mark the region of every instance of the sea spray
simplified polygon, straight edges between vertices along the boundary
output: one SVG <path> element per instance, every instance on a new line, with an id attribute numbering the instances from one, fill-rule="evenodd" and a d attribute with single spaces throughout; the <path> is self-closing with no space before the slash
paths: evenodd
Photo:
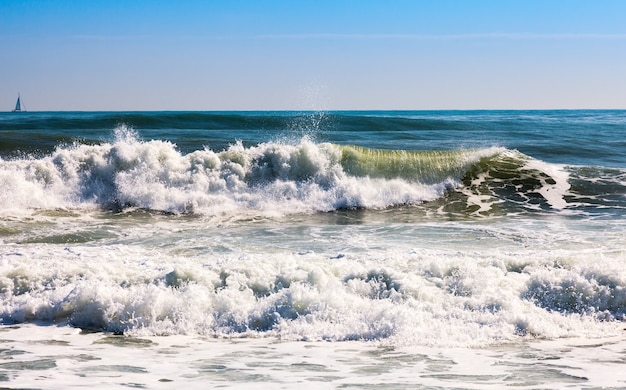
<path id="1" fill-rule="evenodd" d="M 98 207 L 115 210 L 133 208 L 176 213 L 192 212 L 209 215 L 240 213 L 247 214 L 303 213 L 351 208 L 383 208 L 406 204 L 416 204 L 436 199 L 457 186 L 468 167 L 482 157 L 500 153 L 499 149 L 424 152 L 386 151 L 314 142 L 306 137 L 295 143 L 268 142 L 246 148 L 239 141 L 220 153 L 207 148 L 183 155 L 171 142 L 161 140 L 141 141 L 135 132 L 123 125 L 116 129 L 116 141 L 96 145 L 80 144 L 60 146 L 49 156 L 0 161 L 0 172 L 5 178 L 5 187 L 12 188 L 0 199 L 4 210 L 17 209 L 89 208 Z M 29 193 L 29 198 L 18 194 Z"/>

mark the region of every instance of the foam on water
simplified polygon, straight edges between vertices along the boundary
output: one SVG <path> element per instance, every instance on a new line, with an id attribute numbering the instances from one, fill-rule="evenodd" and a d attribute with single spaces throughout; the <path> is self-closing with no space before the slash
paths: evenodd
<path id="1" fill-rule="evenodd" d="M 417 205 L 436 200 L 450 203 L 445 208 L 468 215 L 486 216 L 503 212 L 510 215 L 527 211 L 565 210 L 570 206 L 566 200 L 575 196 L 570 193 L 569 174 L 563 167 L 533 159 L 516 151 L 496 147 L 474 150 L 428 151 L 385 150 L 314 142 L 305 137 L 295 142 L 269 142 L 247 147 L 238 141 L 221 152 L 206 148 L 183 155 L 170 141 L 141 141 L 131 128 L 117 127 L 115 142 L 94 145 L 80 144 L 60 146 L 50 156 L 0 160 L 0 182 L 4 190 L 0 196 L 0 208 L 5 216 L 27 215 L 37 210 L 83 210 L 104 209 L 118 211 L 136 208 L 171 213 L 194 213 L 223 219 L 279 216 L 350 209 L 382 209 L 404 205 Z M 465 198 L 444 197 L 455 190 Z"/>
<path id="2" fill-rule="evenodd" d="M 200 389 L 215 387 L 230 389 L 264 389 L 268 388 L 299 389 L 339 388 L 347 387 L 387 389 L 428 387 L 432 388 L 501 389 L 505 387 L 565 389 L 576 387 L 605 388 L 622 388 L 626 382 L 623 372 L 623 351 L 626 347 L 624 336 L 592 340 L 574 339 L 551 341 L 535 341 L 476 349 L 419 347 L 395 348 L 364 342 L 329 343 L 325 342 L 292 342 L 273 338 L 236 340 L 203 338 L 195 336 L 145 337 L 140 338 L 81 332 L 68 327 L 23 325 L 11 327 L 0 327 L 3 343 L 0 352 L 0 376 L 5 386 L 29 388 L 65 389 L 80 388 L 106 389 L 124 387 L 159 389 L 181 388 Z"/>
<path id="3" fill-rule="evenodd" d="M 196 334 L 227 337 L 273 336 L 296 340 L 374 340 L 398 345 L 479 346 L 528 338 L 602 337 L 620 332 L 626 303 L 623 238 L 618 234 L 598 242 L 572 230 L 562 232 L 552 226 L 545 235 L 529 234 L 542 226 L 468 229 L 462 225 L 451 225 L 448 231 L 431 228 L 387 227 L 385 233 L 375 234 L 375 227 L 325 228 L 296 226 L 270 229 L 247 227 L 245 232 L 202 228 L 203 221 L 175 221 L 171 224 L 152 224 L 148 231 L 127 226 L 122 234 L 141 234 L 145 237 L 118 238 L 118 244 L 82 244 L 64 245 L 26 244 L 4 246 L 1 254 L 0 290 L 4 296 L 0 308 L 0 318 L 4 324 L 37 321 L 67 322 L 77 327 L 138 335 Z M 429 235 L 436 235 L 438 242 L 449 242 L 450 249 L 428 247 Z M 578 234 L 581 244 L 561 243 L 562 237 Z"/>
<path id="4" fill-rule="evenodd" d="M 449 151 L 388 151 L 313 142 L 305 137 L 297 142 L 269 142 L 247 147 L 239 142 L 220 152 L 205 149 L 183 154 L 166 141 L 142 141 L 128 128 L 120 127 L 112 144 L 59 146 L 50 156 L 0 161 L 4 191 L 2 197 L 0 290 L 3 296 L 0 318 L 5 324 L 38 321 L 67 322 L 78 327 L 137 335 L 196 334 L 219 336 L 276 336 L 289 339 L 342 340 L 384 340 L 395 345 L 482 345 L 527 337 L 597 336 L 617 330 L 626 306 L 623 239 L 620 235 L 582 248 L 575 242 L 587 242 L 589 225 L 579 233 L 566 226 L 569 233 L 562 248 L 561 229 L 530 219 L 520 228 L 513 218 L 498 222 L 498 227 L 475 230 L 476 217 L 505 215 L 509 218 L 526 211 L 563 214 L 571 203 L 569 173 L 563 167 L 538 161 L 516 151 L 499 148 Z M 298 215 L 357 208 L 385 220 L 378 232 L 376 222 L 350 228 L 332 223 L 324 231 L 300 221 Z M 403 214 L 388 207 L 403 205 L 409 211 L 425 202 L 427 210 L 437 210 L 434 217 L 426 215 L 419 224 L 393 225 L 395 217 Z M 457 213 L 470 224 L 445 223 L 445 217 Z M 150 212 L 131 212 L 137 209 L 172 212 L 158 219 Z M 423 242 L 435 234 L 437 246 L 430 248 Z M 447 241 L 440 230 L 446 225 L 453 232 Z M 546 237 L 536 233 L 547 228 Z M 119 215 L 106 210 L 127 211 Z"/>
<path id="5" fill-rule="evenodd" d="M 483 158 L 477 163 L 471 166 L 463 179 L 462 184 L 458 191 L 465 196 L 466 208 L 467 213 L 473 216 L 505 215 L 512 216 L 527 212 L 555 212 L 564 215 L 572 215 L 567 199 L 572 196 L 570 181 L 570 175 L 565 166 L 550 164 L 532 158 L 514 150 L 503 150 L 495 155 Z"/>
<path id="6" fill-rule="evenodd" d="M 549 204 L 552 208 L 560 210 L 568 206 L 564 198 L 569 191 L 571 187 L 568 181 L 569 177 L 563 166 L 559 166 L 552 164 L 547 164 L 538 160 L 533 159 L 526 162 L 524 169 L 536 170 L 546 173 L 548 177 L 546 178 L 541 178 L 541 184 L 538 191 Z"/>
<path id="7" fill-rule="evenodd" d="M 483 156 L 497 154 L 499 150 L 436 152 L 377 151 L 363 148 L 343 147 L 327 143 L 314 143 L 305 137 L 297 143 L 269 142 L 246 148 L 240 143 L 233 144 L 226 150 L 219 152 L 206 149 L 183 155 L 168 141 L 140 141 L 130 128 L 121 127 L 116 130 L 116 142 L 97 145 L 78 144 L 58 147 L 49 157 L 0 160 L 0 181 L 5 189 L 0 199 L 0 206 L 6 215 L 30 209 L 87 209 L 96 207 L 115 208 L 133 207 L 174 213 L 193 212 L 208 215 L 252 214 L 271 215 L 335 210 L 345 208 L 382 208 L 404 204 L 416 204 L 439 198 L 448 190 L 456 187 L 468 166 Z"/>
<path id="8" fill-rule="evenodd" d="M 2 131 L 11 138 L 0 146 L 0 345 L 0 381 L 25 387 L 110 386 L 151 387 L 249 386 L 299 387 L 342 386 L 520 388 L 624 385 L 626 379 L 605 372 L 622 373 L 626 292 L 626 173 L 619 147 L 623 125 L 623 112 L 599 115 L 619 118 L 607 135 L 604 121 L 577 127 L 571 120 L 590 113 L 534 113 L 528 121 L 516 113 L 448 113 L 388 115 L 334 114 L 294 121 L 293 113 L 163 113 L 123 114 L 130 122 L 137 121 L 152 141 L 142 140 L 132 129 L 120 125 L 113 140 L 108 134 L 118 114 L 30 114 L 35 122 L 12 115 Z M 592 142 L 568 142 L 577 139 L 597 139 L 602 130 L 600 149 Z"/>

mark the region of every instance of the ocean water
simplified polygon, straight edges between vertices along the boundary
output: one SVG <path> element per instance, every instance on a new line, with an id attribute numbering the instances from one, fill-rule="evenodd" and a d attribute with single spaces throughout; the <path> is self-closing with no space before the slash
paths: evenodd
<path id="1" fill-rule="evenodd" d="M 563 111 L 104 112 L 0 113 L 0 387 L 53 388 L 85 387 L 200 388 L 215 386 L 230 388 L 625 388 L 626 380 L 626 111 Z"/>

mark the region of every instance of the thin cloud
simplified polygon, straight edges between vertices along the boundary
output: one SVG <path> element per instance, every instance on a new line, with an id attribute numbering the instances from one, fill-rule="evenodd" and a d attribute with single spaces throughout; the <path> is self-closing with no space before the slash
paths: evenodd
<path id="1" fill-rule="evenodd" d="M 66 36 L 66 38 L 79 41 L 144 41 L 148 40 L 169 41 L 206 41 L 210 40 L 214 41 L 221 40 L 231 40 L 239 38 L 233 35 L 152 35 L 147 34 L 137 35 L 108 35 L 100 34 L 102 35 L 77 34 Z"/>
<path id="2" fill-rule="evenodd" d="M 102 34 L 98 35 L 92 34 L 77 34 L 68 36 L 68 38 L 76 40 L 93 41 L 117 41 L 140 40 L 145 40 L 153 37 L 150 35 L 108 35 Z"/>
<path id="3" fill-rule="evenodd" d="M 626 34 L 607 34 L 585 33 L 554 33 L 550 34 L 534 33 L 479 33 L 457 34 L 351 34 L 329 33 L 307 33 L 305 34 L 266 34 L 257 36 L 258 39 L 336 39 L 368 40 L 370 39 L 385 40 L 462 40 L 485 39 L 508 39 L 512 40 L 547 39 L 557 40 L 566 39 L 591 39 L 626 40 Z"/>

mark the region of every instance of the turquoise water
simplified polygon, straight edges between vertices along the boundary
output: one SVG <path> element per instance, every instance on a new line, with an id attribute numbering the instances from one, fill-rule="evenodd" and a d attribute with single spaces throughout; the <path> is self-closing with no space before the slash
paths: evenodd
<path id="1" fill-rule="evenodd" d="M 345 343 L 372 343 L 390 348 L 485 349 L 495 354 L 503 348 L 519 351 L 532 341 L 582 340 L 582 344 L 622 335 L 626 300 L 626 111 L 457 111 L 375 112 L 181 112 L 0 114 L 0 321 L 8 332 L 33 325 L 43 333 L 51 325 L 109 335 L 156 338 L 168 336 L 266 340 L 268 348 L 275 339 L 295 341 Z M 23 369 L 6 370 L 6 380 L 18 380 Z M 83 339 L 69 333 L 63 337 L 71 346 Z M 482 379 L 473 376 L 472 383 L 478 387 Z"/>

